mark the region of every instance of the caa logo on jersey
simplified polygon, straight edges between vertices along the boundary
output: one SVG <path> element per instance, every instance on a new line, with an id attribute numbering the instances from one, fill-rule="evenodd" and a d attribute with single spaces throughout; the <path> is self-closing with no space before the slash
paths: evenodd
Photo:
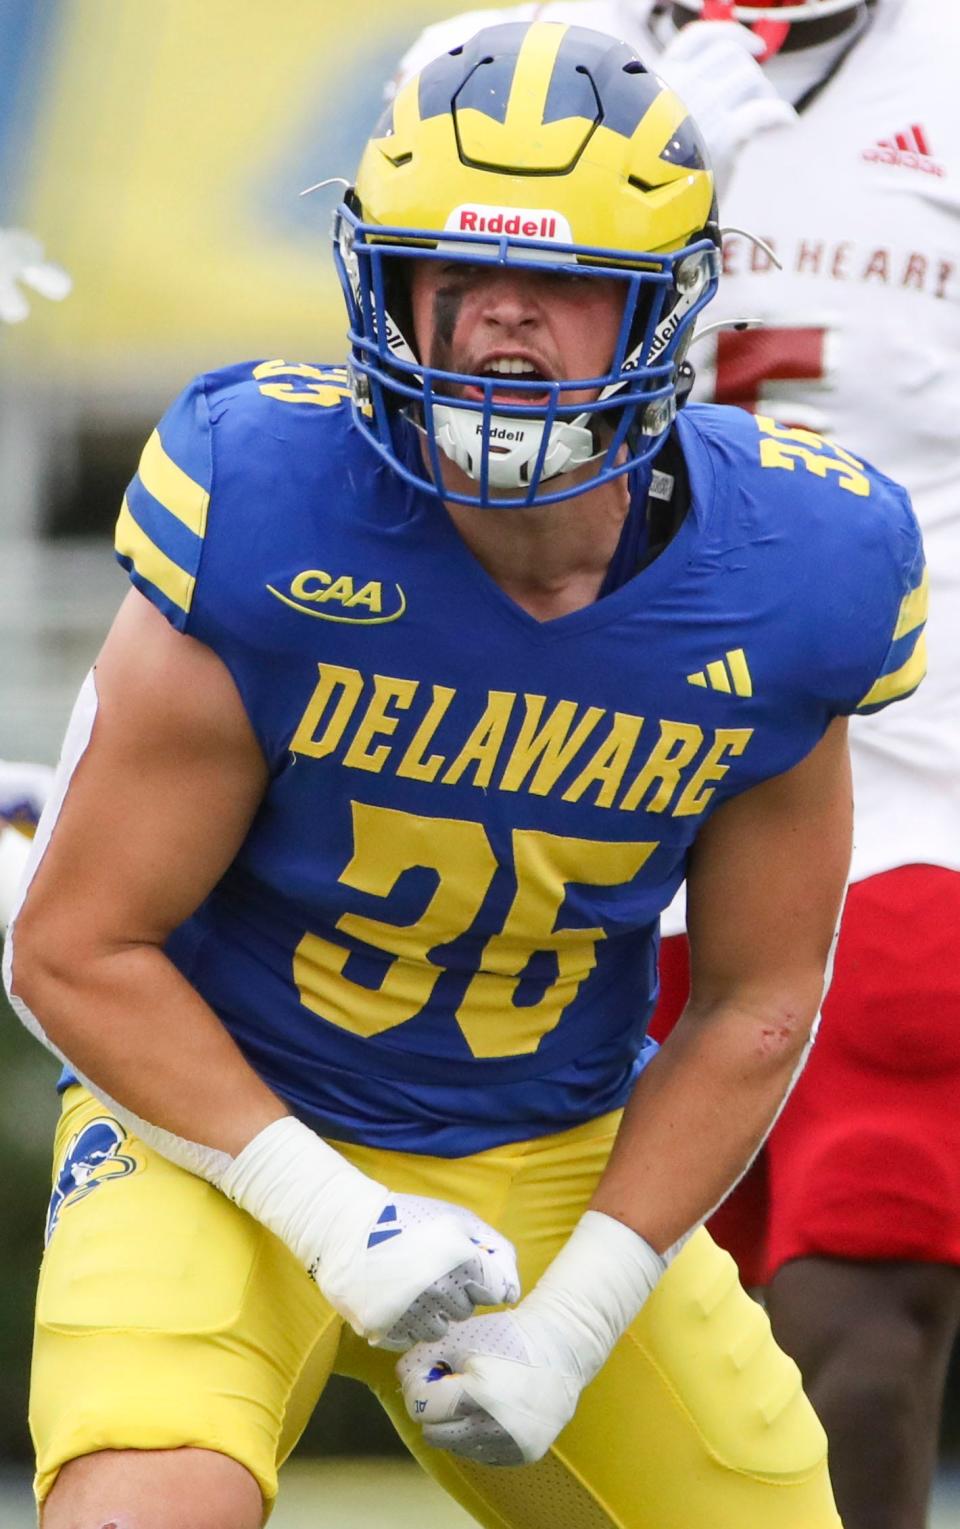
<path id="1" fill-rule="evenodd" d="M 460 204 L 449 213 L 445 226 L 446 230 L 459 232 L 500 235 L 574 243 L 569 221 L 561 213 L 547 209 L 530 209 L 480 204 Z"/>
<path id="2" fill-rule="evenodd" d="M 333 575 L 323 569 L 308 569 L 297 574 L 292 580 L 287 593 L 269 584 L 265 587 L 274 597 L 304 614 L 327 620 L 357 624 L 384 624 L 398 619 L 406 610 L 406 597 L 400 585 L 386 586 L 379 580 L 362 580 L 350 574 Z"/>
<path id="3" fill-rule="evenodd" d="M 49 1242 L 64 1209 L 80 1201 L 109 1180 L 130 1175 L 141 1166 L 134 1157 L 119 1151 L 128 1135 L 117 1120 L 108 1116 L 100 1116 L 91 1121 L 70 1139 L 60 1163 L 49 1206 L 45 1235 L 45 1245 Z"/>

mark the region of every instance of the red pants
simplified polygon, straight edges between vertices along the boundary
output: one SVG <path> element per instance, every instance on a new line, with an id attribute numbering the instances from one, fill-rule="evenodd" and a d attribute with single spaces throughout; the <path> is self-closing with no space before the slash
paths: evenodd
<path id="1" fill-rule="evenodd" d="M 820 1032 L 807 1065 L 756 1164 L 710 1222 L 711 1233 L 736 1257 L 745 1284 L 764 1284 L 787 1260 L 814 1255 L 864 1259 L 960 1263 L 960 873 L 920 864 L 899 868 L 856 883 L 849 889 L 831 989 L 824 1004 Z M 686 1000 L 689 978 L 686 940 L 683 936 L 664 940 L 661 950 L 661 997 L 650 1031 L 661 1041 L 674 1024 Z"/>

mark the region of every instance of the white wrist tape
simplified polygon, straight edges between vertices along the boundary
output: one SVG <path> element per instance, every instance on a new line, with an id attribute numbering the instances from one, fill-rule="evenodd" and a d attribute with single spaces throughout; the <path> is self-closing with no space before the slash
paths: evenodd
<path id="1" fill-rule="evenodd" d="M 517 1300 L 520 1288 L 512 1244 L 463 1207 L 427 1198 L 395 1193 L 361 1172 L 298 1120 L 286 1116 L 260 1131 L 218 1179 L 220 1190 L 272 1231 L 293 1251 L 331 1304 L 363 1338 L 399 1349 L 443 1335 L 450 1324 L 469 1317 L 477 1304 L 494 1305 Z"/>
<path id="2" fill-rule="evenodd" d="M 272 1231 L 295 1253 L 318 1284 L 321 1268 L 324 1275 L 333 1274 L 338 1250 L 342 1247 L 345 1224 L 366 1239 L 366 1227 L 375 1220 L 384 1202 L 385 1187 L 362 1173 L 300 1121 L 288 1115 L 271 1123 L 254 1137 L 226 1169 L 217 1183 L 222 1192 Z"/>
<path id="3" fill-rule="evenodd" d="M 543 1319 L 555 1332 L 558 1327 L 566 1339 L 584 1385 L 596 1375 L 620 1337 L 635 1318 L 666 1268 L 668 1260 L 656 1252 L 643 1238 L 622 1223 L 603 1213 L 588 1210 L 581 1218 L 570 1237 L 518 1309 L 521 1318 Z"/>

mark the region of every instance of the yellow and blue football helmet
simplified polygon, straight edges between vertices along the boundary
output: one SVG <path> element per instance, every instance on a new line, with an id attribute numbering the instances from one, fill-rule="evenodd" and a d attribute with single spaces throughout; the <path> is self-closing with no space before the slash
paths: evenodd
<path id="1" fill-rule="evenodd" d="M 627 43 L 582 27 L 538 22 L 495 25 L 432 62 L 402 88 L 366 146 L 355 183 L 334 218 L 334 254 L 349 313 L 350 367 L 357 425 L 380 454 L 407 480 L 455 502 L 503 507 L 555 502 L 584 491 L 585 484 L 562 476 L 587 462 L 595 465 L 590 488 L 648 462 L 663 442 L 676 411 L 678 379 L 697 315 L 717 290 L 719 255 L 713 181 L 702 140 L 682 103 L 642 63 Z M 622 280 L 626 295 L 618 339 L 608 370 L 599 377 L 545 381 L 537 403 L 529 402 L 529 377 L 473 376 L 439 370 L 417 355 L 407 299 L 410 260 L 479 263 Z M 477 485 L 475 494 L 443 488 L 441 453 L 459 464 Z M 419 451 L 410 451 L 410 423 L 426 441 L 427 471 Z M 570 395 L 590 389 L 593 402 L 570 402 Z M 471 383 L 472 398 L 458 396 Z"/>

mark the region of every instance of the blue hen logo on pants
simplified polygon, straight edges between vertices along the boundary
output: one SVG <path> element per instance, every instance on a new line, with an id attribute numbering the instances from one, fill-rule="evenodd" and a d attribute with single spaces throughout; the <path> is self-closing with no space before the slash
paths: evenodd
<path id="1" fill-rule="evenodd" d="M 127 1133 L 117 1120 L 108 1116 L 100 1116 L 91 1121 L 70 1139 L 63 1156 L 52 1194 L 46 1223 L 45 1246 L 49 1241 L 64 1209 L 90 1194 L 107 1180 L 132 1174 L 140 1166 L 134 1157 L 120 1153 L 119 1149 L 127 1138 Z"/>

